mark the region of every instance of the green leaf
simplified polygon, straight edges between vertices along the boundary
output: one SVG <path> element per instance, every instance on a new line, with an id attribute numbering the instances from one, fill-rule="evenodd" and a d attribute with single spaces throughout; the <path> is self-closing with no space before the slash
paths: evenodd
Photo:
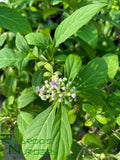
<path id="1" fill-rule="evenodd" d="M 23 71 L 29 61 L 30 57 L 29 59 L 29 54 L 27 55 L 23 55 L 18 59 L 17 63 L 16 67 L 17 66 L 20 72 Z"/>
<path id="2" fill-rule="evenodd" d="M 96 58 L 94 59 L 88 63 L 86 67 L 80 72 L 80 82 L 78 82 L 82 84 L 79 85 L 79 89 L 85 89 L 83 90 L 88 89 L 86 90 L 91 89 L 94 87 L 97 87 L 105 78 L 107 75 L 107 66 L 104 60 L 100 58 Z"/>
<path id="3" fill-rule="evenodd" d="M 102 148 L 102 143 L 98 136 L 96 134 L 92 133 L 89 133 L 85 134 L 85 135 L 82 139 L 82 143 L 86 146 L 91 148 L 95 148 L 98 147 Z"/>
<path id="4" fill-rule="evenodd" d="M 53 123 L 55 116 L 55 114 L 56 106 L 51 106 L 46 109 L 46 110 L 42 112 L 38 115 L 36 117 L 32 122 L 28 128 L 27 129 L 25 133 L 23 138 L 24 140 L 24 142 L 26 142 L 28 139 L 33 140 L 39 141 L 39 143 L 25 143 L 22 146 L 23 152 L 25 156 L 26 160 L 39 160 L 43 155 L 46 151 L 52 139 L 51 136 L 51 131 Z M 28 151 L 29 149 L 36 150 L 39 152 L 41 152 L 42 149 L 42 154 L 27 154 L 27 149 Z"/>
<path id="5" fill-rule="evenodd" d="M 98 89 L 91 89 L 90 90 L 82 91 L 84 90 L 80 91 L 79 92 L 78 90 L 77 95 L 83 98 L 88 100 L 89 102 L 93 104 L 93 105 L 100 106 L 102 105 L 103 107 L 105 104 L 105 98 L 102 92 L 103 91 L 101 91 Z"/>
<path id="6" fill-rule="evenodd" d="M 51 64 L 47 63 L 43 66 L 50 72 L 53 73 L 53 66 L 52 68 Z"/>
<path id="7" fill-rule="evenodd" d="M 7 34 L 6 33 L 2 33 L 4 34 L 0 35 L 0 47 L 3 45 L 7 37 Z"/>
<path id="8" fill-rule="evenodd" d="M 30 49 L 29 48 L 29 47 L 26 41 L 23 36 L 19 33 L 17 33 L 16 38 L 16 46 L 20 52 L 24 53 L 24 54 L 28 53 Z"/>
<path id="9" fill-rule="evenodd" d="M 108 155 L 117 159 L 118 160 L 120 160 L 120 151 L 119 153 L 115 155 L 111 154 L 108 154 Z"/>
<path id="10" fill-rule="evenodd" d="M 77 33 L 77 34 L 81 39 L 87 43 L 93 48 L 95 48 L 97 44 L 98 39 L 98 35 L 97 30 L 95 26 L 96 25 L 90 24 L 92 25 L 86 25 L 81 28 Z"/>
<path id="11" fill-rule="evenodd" d="M 18 98 L 18 108 L 23 108 L 35 100 L 37 97 L 34 93 L 32 88 L 28 88 L 24 89 L 21 93 L 21 94 Z"/>
<path id="12" fill-rule="evenodd" d="M 6 29 L 10 30 L 14 32 L 27 33 L 31 32 L 31 28 L 27 20 L 27 19 L 14 9 L 9 8 L 4 6 L 0 6 L 0 26 Z"/>
<path id="13" fill-rule="evenodd" d="M 32 86 L 35 91 L 36 91 L 36 87 L 38 86 L 41 87 L 42 85 L 43 76 L 43 72 L 42 72 L 39 70 L 35 72 L 32 77 Z"/>
<path id="14" fill-rule="evenodd" d="M 116 122 L 120 127 L 120 115 L 118 118 L 117 116 Z"/>
<path id="15" fill-rule="evenodd" d="M 28 44 L 37 46 L 41 48 L 41 49 L 45 49 L 47 47 L 48 43 L 47 39 L 43 34 L 39 33 L 29 33 L 31 34 L 27 34 L 25 37 L 28 43 Z"/>
<path id="16" fill-rule="evenodd" d="M 22 144 L 22 137 L 23 137 L 18 127 L 17 122 L 14 126 L 14 131 L 15 139 L 19 142 L 17 143 Z"/>
<path id="17" fill-rule="evenodd" d="M 113 54 L 109 54 L 111 53 L 107 54 L 106 54 L 102 57 L 105 61 L 108 67 L 108 73 L 107 73 L 109 78 L 112 79 L 113 79 L 117 72 L 119 65 L 119 60 L 117 55 Z"/>
<path id="18" fill-rule="evenodd" d="M 19 54 L 14 52 L 10 49 L 6 48 L 2 48 L 4 49 L 0 50 L 0 68 L 6 67 L 9 66 L 15 66 L 20 55 Z"/>
<path id="19" fill-rule="evenodd" d="M 4 84 L 3 85 L 3 89 L 2 87 L 4 95 L 6 96 L 10 96 L 14 94 L 15 93 L 17 84 L 17 80 L 10 76 L 8 76 L 5 80 Z"/>
<path id="20" fill-rule="evenodd" d="M 50 149 L 56 154 L 52 155 L 54 154 L 49 155 L 51 156 L 51 160 L 65 160 L 66 157 L 69 153 L 71 148 L 72 140 L 72 135 L 70 126 L 67 112 L 65 106 L 60 106 L 58 110 L 54 121 L 51 135 L 52 135 L 53 142 L 50 147 Z"/>
<path id="21" fill-rule="evenodd" d="M 96 15 L 96 17 L 105 21 L 107 21 L 118 28 L 119 30 L 120 28 L 120 24 L 118 23 L 117 22 L 117 21 L 112 20 L 107 17 L 99 15 Z"/>
<path id="22" fill-rule="evenodd" d="M 26 130 L 32 121 L 34 117 L 32 114 L 25 112 L 20 111 L 17 117 L 17 121 L 18 127 L 20 131 L 22 134 L 23 135 L 24 135 Z"/>
<path id="23" fill-rule="evenodd" d="M 95 109 L 92 105 L 85 103 L 82 105 L 82 109 L 87 113 L 90 115 L 94 116 L 96 113 Z"/>
<path id="24" fill-rule="evenodd" d="M 106 117 L 100 114 L 98 114 L 97 113 L 96 118 L 99 122 L 103 124 L 107 124 L 107 120 Z"/>
<path id="25" fill-rule="evenodd" d="M 85 126 L 90 127 L 93 123 L 95 120 L 95 119 L 96 118 L 92 117 L 85 122 Z"/>
<path id="26" fill-rule="evenodd" d="M 68 81 L 73 81 L 79 72 L 81 67 L 82 62 L 81 58 L 77 55 L 70 54 L 66 59 L 64 69 L 64 76 L 68 78 Z"/>
<path id="27" fill-rule="evenodd" d="M 52 8 L 45 9 L 42 14 L 44 19 L 45 21 L 47 17 L 51 15 L 53 15 L 59 11 L 60 9 L 59 8 L 51 7 Z"/>
<path id="28" fill-rule="evenodd" d="M 84 25 L 89 21 L 90 21 L 95 14 L 103 7 L 107 4 L 97 3 L 95 4 L 90 4 L 81 8 L 77 10 L 71 15 L 62 22 L 57 28 L 55 32 L 55 36 L 54 38 L 56 43 L 56 47 L 57 46 L 63 42 L 73 34 Z"/>
<path id="29" fill-rule="evenodd" d="M 68 112 L 68 116 L 70 124 L 73 124 L 75 122 L 76 118 L 76 109 L 72 109 Z"/>
<path id="30" fill-rule="evenodd" d="M 0 142 L 0 159 L 2 160 L 4 157 L 4 147 L 1 141 Z"/>
<path id="31" fill-rule="evenodd" d="M 56 5 L 60 3 L 61 2 L 63 2 L 63 0 L 51 0 L 52 5 Z"/>

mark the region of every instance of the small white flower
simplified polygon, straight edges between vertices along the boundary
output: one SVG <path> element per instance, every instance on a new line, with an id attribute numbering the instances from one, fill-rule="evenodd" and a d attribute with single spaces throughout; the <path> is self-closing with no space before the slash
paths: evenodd
<path id="1" fill-rule="evenodd" d="M 71 82 L 67 82 L 71 85 L 73 83 Z"/>
<path id="2" fill-rule="evenodd" d="M 75 92 L 74 94 L 71 94 L 72 99 L 73 98 L 77 97 L 76 96 Z"/>
<path id="3" fill-rule="evenodd" d="M 48 82 L 48 80 L 45 80 L 44 83 L 47 84 Z"/>
<path id="4" fill-rule="evenodd" d="M 66 90 L 66 87 L 62 87 L 62 90 Z"/>
<path id="5" fill-rule="evenodd" d="M 62 82 L 64 80 L 61 78 L 60 77 L 59 82 Z"/>
<path id="6" fill-rule="evenodd" d="M 67 81 L 67 78 L 65 77 L 64 76 L 63 81 Z"/>

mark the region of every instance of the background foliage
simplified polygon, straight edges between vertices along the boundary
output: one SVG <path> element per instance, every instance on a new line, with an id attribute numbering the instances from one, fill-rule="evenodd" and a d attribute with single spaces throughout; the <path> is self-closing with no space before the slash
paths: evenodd
<path id="1" fill-rule="evenodd" d="M 49 150 L 51 160 L 85 160 L 89 159 L 94 160 L 109 160 L 116 159 L 120 160 L 120 108 L 120 70 L 119 66 L 120 46 L 120 0 L 101 0 L 97 1 L 93 0 L 35 0 L 8 0 L 4 1 L 0 0 L 0 94 L 6 97 L 1 109 L 0 116 L 1 134 L 8 134 L 13 131 L 16 138 L 21 145 L 23 153 L 28 149 L 36 150 L 43 149 L 42 154 L 23 154 L 27 160 L 35 160 L 40 159 Z M 72 81 L 72 85 L 76 87 L 76 96 L 75 101 L 67 104 L 63 103 L 59 103 L 57 98 L 54 102 L 46 101 L 42 101 L 36 92 L 36 86 L 42 87 L 45 80 L 49 80 L 55 73 L 62 77 L 66 77 L 68 81 Z M 53 143 L 36 144 L 28 143 L 22 143 L 24 140 L 33 139 L 52 139 Z M 2 141 L 0 141 L 0 158 L 4 158 L 4 147 Z M 55 149 L 57 154 L 52 153 Z"/>

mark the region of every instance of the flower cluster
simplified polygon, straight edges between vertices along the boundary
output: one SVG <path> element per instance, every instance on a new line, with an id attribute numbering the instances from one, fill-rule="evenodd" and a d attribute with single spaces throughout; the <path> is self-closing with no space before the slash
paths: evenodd
<path id="1" fill-rule="evenodd" d="M 50 81 L 46 80 L 44 82 L 45 84 L 41 89 L 38 85 L 37 89 L 37 93 L 38 92 L 41 99 L 44 100 L 51 99 L 49 100 L 53 101 L 57 98 L 58 98 L 58 102 L 60 102 L 64 101 L 65 103 L 66 104 L 71 103 L 76 96 L 75 92 L 76 88 L 73 86 L 72 88 L 72 82 L 68 82 L 67 84 L 67 79 L 66 77 L 62 78 L 58 78 L 60 77 L 58 75 L 54 75 L 54 77 L 53 75 Z"/>

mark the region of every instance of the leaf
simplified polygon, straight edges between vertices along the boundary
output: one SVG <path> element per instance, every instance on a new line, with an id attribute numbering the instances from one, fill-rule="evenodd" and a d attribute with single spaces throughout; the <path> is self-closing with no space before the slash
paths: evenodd
<path id="1" fill-rule="evenodd" d="M 120 127 L 120 115 L 118 118 L 117 116 L 116 122 Z"/>
<path id="2" fill-rule="evenodd" d="M 68 116 L 70 124 L 73 124 L 75 122 L 76 118 L 76 110 L 75 109 L 71 109 L 68 113 Z"/>
<path id="3" fill-rule="evenodd" d="M 31 28 L 27 20 L 27 19 L 14 9 L 9 8 L 4 6 L 0 6 L 0 26 L 6 29 L 10 30 L 14 32 L 27 33 L 31 32 Z"/>
<path id="4" fill-rule="evenodd" d="M 7 34 L 6 33 L 2 33 L 4 34 L 0 35 L 0 47 L 3 45 L 7 37 Z"/>
<path id="5" fill-rule="evenodd" d="M 0 139 L 0 159 L 2 160 L 4 157 L 4 147 Z"/>
<path id="6" fill-rule="evenodd" d="M 120 24 L 115 21 L 110 19 L 107 17 L 99 15 L 96 15 L 96 17 L 105 21 L 107 21 L 118 28 L 119 30 L 120 28 Z"/>
<path id="7" fill-rule="evenodd" d="M 74 141 L 73 139 L 72 147 L 71 148 L 72 154 L 69 154 L 66 159 L 67 160 L 77 160 L 77 157 L 82 148 L 75 139 Z"/>
<path id="8" fill-rule="evenodd" d="M 51 64 L 50 63 L 46 63 L 44 66 L 49 72 L 53 73 L 53 68 Z"/>
<path id="9" fill-rule="evenodd" d="M 14 126 L 14 132 L 15 138 L 19 144 L 22 144 L 22 139 L 23 137 L 18 127 L 17 122 Z"/>
<path id="10" fill-rule="evenodd" d="M 96 118 L 99 122 L 103 124 L 107 124 L 107 120 L 106 117 L 100 114 L 98 114 L 97 113 Z"/>
<path id="11" fill-rule="evenodd" d="M 104 60 L 100 58 L 96 58 L 94 59 L 88 63 L 86 67 L 80 72 L 80 82 L 78 83 L 82 83 L 79 86 L 79 90 L 82 89 L 86 90 L 85 89 L 89 90 L 87 89 L 92 89 L 93 87 L 97 87 L 98 85 L 102 83 L 103 79 L 104 80 L 107 75 L 107 66 Z"/>
<path id="12" fill-rule="evenodd" d="M 51 7 L 52 8 L 45 9 L 42 14 L 45 21 L 47 17 L 51 15 L 53 15 L 59 11 L 61 10 L 59 8 Z"/>
<path id="13" fill-rule="evenodd" d="M 52 140 L 51 135 L 51 131 L 53 123 L 55 116 L 55 114 L 56 106 L 50 106 L 45 110 L 35 117 L 31 124 L 27 129 L 25 133 L 23 138 L 24 140 L 24 142 L 27 142 L 28 138 L 29 139 L 34 143 L 24 143 L 22 146 L 23 152 L 26 159 L 27 160 L 39 160 L 43 155 L 46 151 L 50 143 L 50 140 Z M 41 152 L 41 150 L 43 154 L 33 154 L 25 153 L 30 149 L 38 151 L 36 152 Z M 36 143 L 33 141 L 31 140 L 36 140 L 40 142 L 38 143 Z"/>
<path id="14" fill-rule="evenodd" d="M 17 121 L 18 127 L 20 131 L 22 134 L 23 135 L 24 135 L 26 130 L 32 121 L 34 117 L 33 116 L 32 114 L 25 112 L 20 111 L 17 117 Z"/>
<path id="15" fill-rule="evenodd" d="M 4 95 L 8 97 L 9 96 L 13 95 L 15 93 L 17 84 L 17 80 L 10 76 L 8 76 L 5 80 L 5 81 L 3 85 L 3 89 L 2 87 Z"/>
<path id="16" fill-rule="evenodd" d="M 2 48 L 4 49 L 0 50 L 0 68 L 1 68 L 9 66 L 15 66 L 18 59 L 20 55 L 14 52 L 10 49 L 6 48 Z"/>
<path id="17" fill-rule="evenodd" d="M 29 59 L 29 54 L 27 55 L 23 55 L 18 59 L 17 64 L 18 65 L 16 65 L 20 72 L 24 70 L 24 69 L 28 63 L 30 58 Z"/>
<path id="18" fill-rule="evenodd" d="M 73 81 L 79 72 L 81 67 L 82 62 L 81 58 L 77 55 L 70 54 L 66 59 L 64 69 L 64 76 L 68 78 L 68 81 Z"/>
<path id="19" fill-rule="evenodd" d="M 43 76 L 43 72 L 42 72 L 39 70 L 35 72 L 34 73 L 32 77 L 32 86 L 35 91 L 36 91 L 36 87 L 38 86 L 41 87 L 42 85 Z"/>
<path id="20" fill-rule="evenodd" d="M 33 45 L 35 45 L 41 48 L 41 49 L 45 49 L 47 47 L 48 43 L 47 39 L 43 34 L 39 33 L 29 33 L 31 34 L 27 34 L 25 37 L 28 43 L 28 44 Z"/>
<path id="21" fill-rule="evenodd" d="M 26 41 L 23 36 L 19 33 L 17 33 L 16 38 L 16 46 L 19 50 L 21 52 L 25 54 L 29 52 L 29 50 L 30 50 L 28 45 Z"/>
<path id="22" fill-rule="evenodd" d="M 85 122 L 85 126 L 89 127 L 94 123 L 95 119 L 96 118 L 92 117 Z"/>
<path id="23" fill-rule="evenodd" d="M 90 89 L 85 91 L 81 90 L 83 91 L 78 91 L 77 94 L 79 96 L 85 99 L 86 99 L 94 105 L 99 106 L 104 106 L 105 104 L 105 98 L 102 92 L 103 91 L 101 91 L 98 89 Z"/>
<path id="24" fill-rule="evenodd" d="M 55 38 L 56 46 L 57 46 L 63 42 L 73 34 L 90 20 L 100 9 L 106 5 L 107 4 L 97 3 L 95 4 L 90 4 L 81 8 L 77 10 L 71 15 L 63 21 L 62 22 L 57 28 L 55 32 L 55 35 L 54 40 Z"/>
<path id="25" fill-rule="evenodd" d="M 115 155 L 111 154 L 108 154 L 108 155 L 117 159 L 118 160 L 120 160 L 120 151 L 119 153 Z"/>
<path id="26" fill-rule="evenodd" d="M 95 109 L 92 105 L 85 103 L 82 105 L 82 109 L 87 113 L 90 115 L 94 116 L 96 113 Z"/>
<path id="27" fill-rule="evenodd" d="M 77 33 L 77 34 L 81 39 L 87 43 L 93 48 L 95 48 L 97 44 L 98 38 L 98 33 L 96 28 L 95 25 L 91 24 L 92 25 L 86 25 L 81 28 Z"/>
<path id="28" fill-rule="evenodd" d="M 119 65 L 119 60 L 117 55 L 113 54 L 109 54 L 111 53 L 107 54 L 106 54 L 102 57 L 105 61 L 108 67 L 108 73 L 107 73 L 109 78 L 112 79 L 113 79 L 117 72 Z"/>
<path id="29" fill-rule="evenodd" d="M 85 135 L 82 139 L 82 143 L 86 146 L 91 148 L 95 148 L 98 147 L 102 148 L 102 143 L 98 136 L 96 134 L 92 133 L 89 133 L 85 134 Z"/>
<path id="30" fill-rule="evenodd" d="M 21 93 L 21 94 L 18 98 L 18 108 L 23 108 L 35 100 L 37 97 L 34 93 L 32 88 L 28 88 L 24 89 Z"/>
<path id="31" fill-rule="evenodd" d="M 67 112 L 65 106 L 60 106 L 58 110 L 54 121 L 51 135 L 52 135 L 53 142 L 50 147 L 50 150 L 54 152 L 54 154 L 49 155 L 51 156 L 51 160 L 65 160 L 66 157 L 69 153 L 71 148 L 72 140 L 72 135 L 70 126 Z"/>
<path id="32" fill-rule="evenodd" d="M 52 5 L 56 5 L 60 3 L 61 2 L 63 2 L 63 0 L 51 0 Z"/>

